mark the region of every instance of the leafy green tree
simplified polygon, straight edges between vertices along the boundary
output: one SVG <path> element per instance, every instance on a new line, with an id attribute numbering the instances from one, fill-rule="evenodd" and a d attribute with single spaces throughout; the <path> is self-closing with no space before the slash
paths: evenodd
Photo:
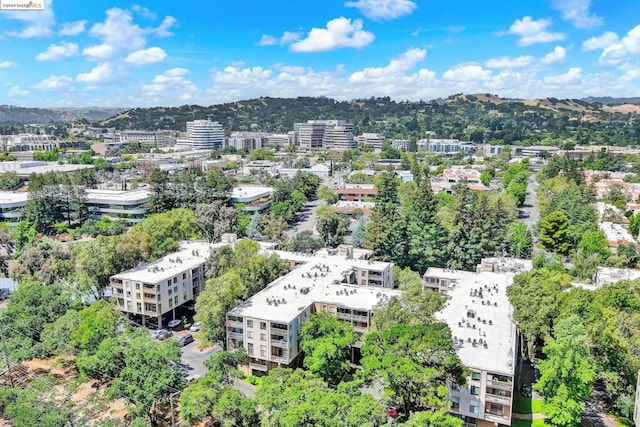
<path id="1" fill-rule="evenodd" d="M 197 219 L 197 225 L 204 237 L 210 242 L 219 242 L 223 234 L 228 233 L 235 233 L 237 224 L 237 210 L 233 207 L 225 206 L 219 201 L 214 201 L 208 204 L 199 204 L 196 206 L 195 215 Z"/>
<path id="2" fill-rule="evenodd" d="M 640 214 L 636 214 L 631 217 L 629 223 L 628 227 L 629 231 L 635 239 L 636 238 L 637 238 L 640 232 Z"/>
<path id="3" fill-rule="evenodd" d="M 102 342 L 108 338 L 113 338 L 117 336 L 117 328 L 118 324 L 121 319 L 121 314 L 111 302 L 101 300 L 94 303 L 78 312 L 78 317 L 79 321 L 77 327 L 71 331 L 70 338 L 73 345 L 78 348 L 91 354 L 95 353 Z"/>
<path id="4" fill-rule="evenodd" d="M 323 247 L 324 243 L 321 239 L 313 237 L 312 232 L 308 230 L 304 230 L 303 232 L 297 233 L 289 243 L 289 250 L 296 252 L 309 253 L 313 253 Z"/>
<path id="5" fill-rule="evenodd" d="M 584 401 L 590 396 L 591 386 L 595 377 L 595 372 L 589 360 L 589 343 L 585 327 L 578 316 L 572 316 L 558 320 L 554 328 L 554 338 L 548 337 L 543 350 L 547 358 L 539 363 L 540 378 L 534 387 L 543 394 L 545 403 L 543 410 L 553 425 L 570 426 L 579 424 L 584 406 Z"/>
<path id="6" fill-rule="evenodd" d="M 328 186 L 327 185 L 323 185 L 319 187 L 317 195 L 318 198 L 323 200 L 328 204 L 333 204 L 337 202 L 338 201 L 338 197 L 337 192 Z"/>
<path id="7" fill-rule="evenodd" d="M 131 331 L 117 340 L 122 352 L 122 367 L 112 382 L 106 394 L 111 398 L 124 398 L 129 404 L 133 405 L 132 413 L 139 416 L 145 415 L 152 422 L 156 422 L 159 415 L 156 410 L 159 401 L 175 390 L 183 387 L 185 381 L 178 365 L 181 357 L 180 350 L 176 340 L 167 340 L 159 342 L 151 338 L 146 331 Z M 111 340 L 104 340 L 101 345 L 108 342 Z"/>
<path id="8" fill-rule="evenodd" d="M 72 332 L 75 331 L 80 323 L 80 318 L 76 309 L 69 309 L 60 317 L 52 323 L 45 325 L 41 334 L 41 338 L 44 349 L 44 353 L 48 356 L 68 354 L 72 352 L 73 348 L 69 340 Z"/>
<path id="9" fill-rule="evenodd" d="M 460 384 L 464 383 L 463 374 L 464 369 L 453 348 L 450 330 L 446 324 L 436 323 L 425 325 L 409 325 L 401 323 L 379 332 L 371 331 L 365 335 L 362 351 L 363 357 L 361 363 L 363 367 L 363 375 L 367 378 L 382 378 L 391 402 L 397 402 L 406 416 L 422 405 L 441 406 L 448 393 L 447 382 Z"/>
<path id="10" fill-rule="evenodd" d="M 531 232 L 527 225 L 521 222 L 510 224 L 508 231 L 508 253 L 512 256 L 519 258 L 530 258 L 531 256 L 533 245 L 533 237 Z"/>
<path id="11" fill-rule="evenodd" d="M 444 253 L 447 243 L 447 232 L 437 216 L 438 207 L 431 188 L 431 183 L 428 177 L 424 177 L 420 183 L 417 190 L 409 200 L 405 212 L 407 227 L 407 234 L 408 252 L 410 260 L 409 264 L 421 272 L 425 271 L 429 266 L 444 266 Z"/>
<path id="12" fill-rule="evenodd" d="M 303 425 L 326 427 L 370 427 L 379 426 L 385 423 L 386 419 L 383 406 L 375 400 L 373 396 L 360 393 L 356 390 L 333 390 L 319 378 L 308 371 L 276 368 L 263 378 L 262 386 L 257 390 L 255 397 L 256 402 L 261 409 L 262 425 L 268 425 L 274 427 L 296 426 Z"/>
<path id="13" fill-rule="evenodd" d="M 508 297 L 515 310 L 514 316 L 520 330 L 526 339 L 529 357 L 533 357 L 533 344 L 540 334 L 547 336 L 553 329 L 553 323 L 560 313 L 562 300 L 566 290 L 571 287 L 571 277 L 563 271 L 552 271 L 546 268 L 542 268 L 514 276 L 514 284 L 507 289 Z"/>
<path id="14" fill-rule="evenodd" d="M 597 254 L 602 262 L 612 255 L 609 249 L 609 243 L 601 229 L 596 231 L 589 231 L 584 234 L 578 245 L 578 249 L 589 255 L 593 254 Z"/>
<path id="15" fill-rule="evenodd" d="M 249 239 L 256 241 L 262 240 L 261 227 L 260 228 L 261 220 L 261 215 L 258 213 L 256 213 L 251 216 L 251 220 L 249 224 L 246 229 L 246 234 Z"/>
<path id="16" fill-rule="evenodd" d="M 74 261 L 76 266 L 77 272 L 76 278 L 79 291 L 84 294 L 90 295 L 97 300 L 102 298 L 105 290 L 109 285 L 111 276 L 121 271 L 122 264 L 122 260 L 116 251 L 118 240 L 118 236 L 98 236 L 97 239 L 77 243 L 73 249 Z"/>
<path id="17" fill-rule="evenodd" d="M 65 425 L 70 425 L 76 421 L 73 413 L 70 408 L 60 403 L 55 401 L 54 396 L 48 396 L 46 398 L 39 392 L 31 388 L 26 389 L 1 387 L 0 392 L 0 412 L 11 421 L 12 425 L 19 427 L 29 427 L 33 426 L 50 427 L 57 427 Z"/>
<path id="18" fill-rule="evenodd" d="M 353 327 L 350 323 L 344 322 L 327 313 L 312 314 L 308 322 L 303 325 L 300 337 L 300 347 L 304 352 L 304 366 L 330 384 L 338 384 L 349 369 L 351 349 L 357 338 Z"/>
<path id="19" fill-rule="evenodd" d="M 436 411 L 430 411 L 414 412 L 405 423 L 401 424 L 404 427 L 463 427 L 463 420 L 450 414 L 445 409 L 441 409 Z"/>
<path id="20" fill-rule="evenodd" d="M 554 211 L 542 219 L 540 229 L 540 235 L 539 235 L 541 244 L 548 250 L 564 255 L 568 254 L 569 248 L 568 238 L 567 234 L 569 225 L 568 217 L 561 211 Z"/>
<path id="21" fill-rule="evenodd" d="M 195 214 L 191 209 L 180 208 L 161 213 L 148 216 L 144 221 L 134 226 L 132 230 L 147 233 L 151 239 L 151 252 L 150 256 L 155 259 L 163 256 L 170 252 L 178 249 L 178 241 L 200 237 L 200 232 Z"/>
<path id="22" fill-rule="evenodd" d="M 347 220 L 334 212 L 328 214 L 319 216 L 316 223 L 316 227 L 322 239 L 327 246 L 332 246 L 334 247 L 342 243 L 348 225 Z"/>
<path id="23" fill-rule="evenodd" d="M 176 201 L 171 190 L 168 174 L 158 168 L 153 168 L 149 177 L 149 183 L 151 188 L 151 192 L 149 200 L 149 213 L 161 213 L 177 207 Z"/>

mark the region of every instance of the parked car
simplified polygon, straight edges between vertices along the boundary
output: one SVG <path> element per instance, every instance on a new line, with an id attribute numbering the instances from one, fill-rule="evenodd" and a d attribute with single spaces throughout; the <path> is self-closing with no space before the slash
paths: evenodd
<path id="1" fill-rule="evenodd" d="M 198 332 L 200 330 L 201 326 L 201 322 L 196 322 L 188 329 L 192 332 Z"/>
<path id="2" fill-rule="evenodd" d="M 194 341 L 194 339 L 192 335 L 190 334 L 188 334 L 183 336 L 178 339 L 178 344 L 181 348 L 182 347 Z"/>
<path id="3" fill-rule="evenodd" d="M 170 328 L 174 328 L 180 325 L 182 320 L 176 319 L 173 320 L 169 321 L 167 325 Z"/>
<path id="4" fill-rule="evenodd" d="M 164 329 L 162 329 L 158 330 L 152 331 L 151 336 L 159 340 L 163 340 L 168 338 L 172 336 L 172 332 L 169 331 Z"/>

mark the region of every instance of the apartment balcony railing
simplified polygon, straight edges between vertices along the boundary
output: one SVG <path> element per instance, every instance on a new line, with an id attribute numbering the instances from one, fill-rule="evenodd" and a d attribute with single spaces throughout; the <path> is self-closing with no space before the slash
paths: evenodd
<path id="1" fill-rule="evenodd" d="M 491 394 L 486 394 L 486 401 L 488 402 L 500 404 L 505 405 L 510 405 L 511 403 L 511 399 L 512 398 L 503 396 Z"/>
<path id="2" fill-rule="evenodd" d="M 495 380 L 488 380 L 487 379 L 486 384 L 494 388 L 497 388 L 507 390 L 512 390 L 512 382 L 506 382 Z"/>

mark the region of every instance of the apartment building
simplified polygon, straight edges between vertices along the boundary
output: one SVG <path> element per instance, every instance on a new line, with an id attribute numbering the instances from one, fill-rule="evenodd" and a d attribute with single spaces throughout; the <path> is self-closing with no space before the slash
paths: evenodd
<path id="1" fill-rule="evenodd" d="M 227 313 L 227 346 L 229 350 L 244 348 L 249 357 L 248 365 L 241 367 L 248 373 L 259 371 L 264 372 L 276 367 L 296 366 L 300 361 L 300 333 L 302 326 L 312 313 L 329 312 L 341 320 L 351 322 L 357 332 L 365 332 L 371 324 L 373 308 L 386 303 L 391 297 L 400 295 L 399 291 L 390 289 L 393 285 L 393 264 L 356 259 L 335 255 L 314 256 L 280 251 L 266 251 L 265 255 L 274 253 L 298 267 L 286 275 L 276 280 L 260 292 Z"/>
<path id="2" fill-rule="evenodd" d="M 267 134 L 263 133 L 235 132 L 224 139 L 224 147 L 233 147 L 237 150 L 242 150 L 251 151 L 266 146 L 268 139 Z"/>
<path id="3" fill-rule="evenodd" d="M 188 143 L 195 149 L 217 149 L 223 147 L 224 139 L 225 134 L 221 124 L 207 120 L 196 120 L 186 122 L 187 138 Z"/>
<path id="4" fill-rule="evenodd" d="M 475 151 L 478 147 L 471 142 L 462 142 L 456 139 L 422 139 L 417 141 L 418 149 L 425 150 L 429 152 L 447 154 L 455 154 L 461 152 Z"/>
<path id="5" fill-rule="evenodd" d="M 424 290 L 436 290 L 446 297 L 445 307 L 435 315 L 437 319 L 448 324 L 451 329 L 456 352 L 470 373 L 465 386 L 450 383 L 449 402 L 449 411 L 463 419 L 467 427 L 475 426 L 482 427 L 511 424 L 513 394 L 518 391 L 514 383 L 516 357 L 517 353 L 517 327 L 512 319 L 513 309 L 507 297 L 507 289 L 513 282 L 514 272 L 472 272 L 434 268 L 430 268 L 424 273 L 423 284 Z"/>
<path id="6" fill-rule="evenodd" d="M 21 151 L 32 151 L 36 150 L 41 151 L 50 151 L 59 146 L 60 142 L 54 135 L 39 134 L 21 133 L 23 134 L 11 135 L 0 135 L 0 144 L 5 152 L 10 150 Z"/>
<path id="7" fill-rule="evenodd" d="M 204 275 L 204 265 L 214 247 L 226 244 L 222 243 L 213 245 L 206 242 L 194 241 L 180 243 L 180 250 L 155 261 L 144 264 L 110 277 L 110 288 L 120 310 L 131 316 L 140 316 L 143 325 L 149 322 L 156 323 L 160 329 L 164 325 L 163 316 L 168 314 L 171 320 L 175 319 L 175 308 L 188 303 L 193 303 L 203 288 L 205 280 Z"/>
<path id="8" fill-rule="evenodd" d="M 118 137 L 120 143 L 136 143 L 144 146 L 161 147 L 169 145 L 175 142 L 175 138 L 170 138 L 165 132 L 161 131 L 128 130 L 125 130 L 115 135 Z"/>
<path id="9" fill-rule="evenodd" d="M 503 146 L 501 145 L 493 145 L 485 144 L 483 147 L 483 152 L 485 157 L 489 157 L 494 156 L 501 154 L 503 150 Z"/>
<path id="10" fill-rule="evenodd" d="M 406 139 L 395 139 L 393 140 L 392 141 L 392 147 L 401 151 L 409 151 L 410 145 L 411 145 L 411 141 Z"/>

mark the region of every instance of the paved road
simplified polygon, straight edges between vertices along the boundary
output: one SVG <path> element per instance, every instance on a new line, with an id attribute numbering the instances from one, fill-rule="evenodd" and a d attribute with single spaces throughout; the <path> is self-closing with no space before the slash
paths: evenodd
<path id="1" fill-rule="evenodd" d="M 306 230 L 311 231 L 315 235 L 319 234 L 315 228 L 317 217 L 316 208 L 324 203 L 324 200 L 317 199 L 307 203 L 297 215 L 295 220 L 287 230 L 288 235 L 293 235 Z"/>
<path id="2" fill-rule="evenodd" d="M 528 225 L 532 230 L 538 220 L 539 215 L 537 207 L 537 198 L 536 194 L 537 184 L 535 180 L 535 175 L 532 174 L 529 180 L 527 187 L 527 194 L 525 200 L 524 207 L 519 210 L 529 216 L 519 218 L 523 222 Z"/>
<path id="3" fill-rule="evenodd" d="M 195 341 L 181 348 L 181 362 L 186 369 L 187 374 L 188 372 L 187 380 L 203 377 L 208 369 L 203 363 L 214 354 L 222 350 L 222 347 L 216 344 L 203 350 L 199 349 L 200 342 L 196 337 Z M 180 336 L 186 334 L 184 333 L 174 333 L 173 338 L 178 339 Z"/>

